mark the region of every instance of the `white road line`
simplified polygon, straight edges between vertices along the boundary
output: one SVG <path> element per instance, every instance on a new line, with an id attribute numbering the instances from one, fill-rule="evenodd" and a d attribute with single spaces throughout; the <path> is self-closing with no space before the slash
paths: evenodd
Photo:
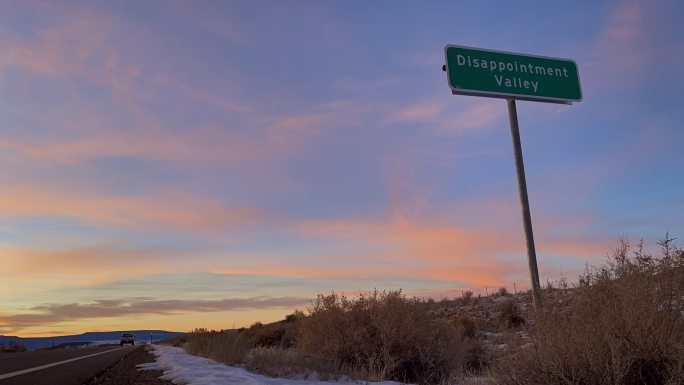
<path id="1" fill-rule="evenodd" d="M 13 377 L 32 372 L 48 368 L 83 359 L 99 355 L 116 351 L 127 348 L 125 347 L 115 349 L 106 351 L 92 354 L 62 361 L 48 364 L 27 369 L 9 373 L 0 375 L 0 380 Z"/>

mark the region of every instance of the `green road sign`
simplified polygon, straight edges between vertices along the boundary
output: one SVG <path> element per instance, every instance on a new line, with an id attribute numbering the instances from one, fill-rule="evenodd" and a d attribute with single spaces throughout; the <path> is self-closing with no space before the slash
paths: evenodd
<path id="1" fill-rule="evenodd" d="M 560 103 L 567 103 L 578 102 L 582 100 L 582 95 L 577 64 L 571 60 L 505 52 L 451 45 L 446 45 L 445 50 L 447 75 L 449 84 L 454 94 L 481 96 Z"/>

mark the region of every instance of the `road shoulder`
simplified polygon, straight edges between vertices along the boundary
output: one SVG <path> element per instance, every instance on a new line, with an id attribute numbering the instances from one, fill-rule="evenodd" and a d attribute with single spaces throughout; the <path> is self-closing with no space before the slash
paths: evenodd
<path id="1" fill-rule="evenodd" d="M 152 362 L 156 359 L 152 354 L 148 353 L 143 346 L 133 351 L 122 358 L 113 365 L 83 385 L 172 385 L 172 383 L 158 378 L 164 373 L 160 371 L 139 371 L 136 365 L 144 363 Z"/>

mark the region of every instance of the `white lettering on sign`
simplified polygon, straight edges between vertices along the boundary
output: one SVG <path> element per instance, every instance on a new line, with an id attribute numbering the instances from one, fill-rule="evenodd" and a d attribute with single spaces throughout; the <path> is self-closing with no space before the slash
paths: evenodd
<path id="1" fill-rule="evenodd" d="M 469 56 L 464 56 L 458 53 L 457 58 L 457 65 L 483 69 L 487 69 L 493 72 L 498 70 L 500 73 L 505 71 L 509 72 L 526 73 L 556 77 L 569 77 L 568 71 L 567 67 L 549 67 L 534 65 L 530 63 L 526 64 L 520 63 L 518 61 L 510 62 L 480 59 Z"/>
<path id="2" fill-rule="evenodd" d="M 494 72 L 494 78 L 498 86 L 521 89 L 530 89 L 536 94 L 539 89 L 539 81 L 527 80 L 515 75 L 522 74 L 530 74 L 551 77 L 569 77 L 568 68 L 564 66 L 560 67 L 551 67 L 521 63 L 517 61 L 510 62 L 497 60 L 489 60 L 458 54 L 456 57 L 456 65 L 463 66 Z M 504 73 L 511 73 L 512 76 L 504 76 Z"/>
<path id="3" fill-rule="evenodd" d="M 530 89 L 531 86 L 533 90 L 536 93 L 538 89 L 538 82 L 534 81 L 524 80 L 520 78 L 516 77 L 510 78 L 506 78 L 501 75 L 494 75 L 495 80 L 499 86 L 503 86 L 511 88 L 519 88 Z"/>

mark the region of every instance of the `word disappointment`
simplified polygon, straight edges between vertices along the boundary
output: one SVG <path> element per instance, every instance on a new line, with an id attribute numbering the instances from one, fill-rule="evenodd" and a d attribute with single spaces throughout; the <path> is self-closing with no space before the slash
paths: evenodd
<path id="1" fill-rule="evenodd" d="M 491 72 L 521 74 L 530 74 L 546 76 L 568 77 L 568 67 L 548 67 L 537 65 L 530 63 L 508 62 L 475 58 L 458 54 L 456 62 L 457 66 L 465 66 L 484 70 L 488 70 Z M 504 86 L 510 88 L 517 88 L 532 89 L 536 94 L 539 87 L 539 81 L 525 80 L 522 78 L 514 76 L 508 77 L 501 75 L 493 74 L 494 78 L 498 86 Z"/>

